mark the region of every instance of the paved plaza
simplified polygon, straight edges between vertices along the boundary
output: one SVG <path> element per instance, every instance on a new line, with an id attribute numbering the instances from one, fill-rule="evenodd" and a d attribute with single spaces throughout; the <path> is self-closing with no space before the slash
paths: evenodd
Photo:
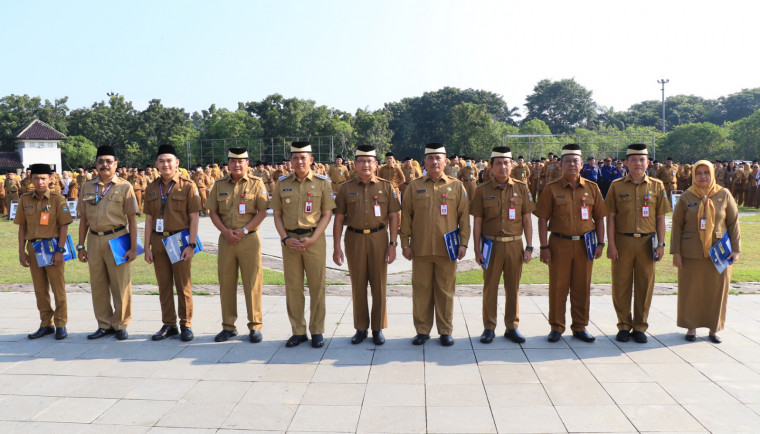
<path id="1" fill-rule="evenodd" d="M 264 297 L 264 342 L 252 345 L 247 339 L 244 317 L 237 321 L 241 336 L 220 344 L 212 339 L 221 328 L 218 296 L 195 296 L 195 340 L 187 344 L 175 339 L 152 343 L 149 336 L 161 326 L 158 296 L 135 295 L 129 341 L 116 341 L 112 336 L 89 342 L 85 336 L 96 328 L 89 293 L 69 294 L 69 338 L 58 342 L 51 336 L 31 342 L 25 336 L 39 326 L 33 293 L 0 292 L 0 433 L 33 431 L 119 433 L 271 431 L 284 432 L 693 432 L 760 432 L 760 295 L 730 295 L 724 344 L 714 345 L 705 340 L 706 330 L 698 330 L 699 340 L 689 344 L 675 325 L 676 296 L 657 296 L 653 299 L 648 344 L 614 342 L 616 320 L 610 296 L 591 297 L 591 331 L 598 341 L 588 344 L 566 335 L 556 344 L 546 342 L 548 297 L 521 297 L 521 329 L 529 340 L 520 346 L 500 336 L 489 346 L 477 340 L 482 330 L 480 297 L 456 297 L 454 347 L 443 348 L 435 337 L 421 348 L 409 344 L 413 335 L 410 298 L 389 297 L 389 326 L 386 345 L 376 347 L 368 341 L 354 346 L 349 342 L 353 332 L 350 298 L 334 296 L 327 298 L 326 347 L 316 350 L 307 344 L 287 349 L 283 342 L 290 334 L 283 296 Z"/>

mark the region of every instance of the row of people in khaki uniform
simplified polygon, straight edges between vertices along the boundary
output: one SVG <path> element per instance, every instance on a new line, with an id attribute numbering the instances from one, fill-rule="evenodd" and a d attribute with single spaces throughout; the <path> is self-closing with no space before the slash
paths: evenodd
<path id="1" fill-rule="evenodd" d="M 494 148 L 491 157 L 491 179 L 469 196 L 462 182 L 445 175 L 446 153 L 442 144 L 432 143 L 425 147 L 426 175 L 408 183 L 402 206 L 392 182 L 376 177 L 377 159 L 373 147 L 360 147 L 357 152 L 357 176 L 340 186 L 334 202 L 328 178 L 311 172 L 311 148 L 309 142 L 296 142 L 291 145 L 291 162 L 294 172 L 278 179 L 270 202 L 262 179 L 249 175 L 246 149 L 231 148 L 228 157 L 230 175 L 213 184 L 208 200 L 212 221 L 219 230 L 219 274 L 223 329 L 214 340 L 222 342 L 236 335 L 236 282 L 241 272 L 246 301 L 250 342 L 262 341 L 260 224 L 269 206 L 273 209 L 275 225 L 282 242 L 287 308 L 293 335 L 285 344 L 290 348 L 308 340 L 303 279 L 306 274 L 311 302 L 308 329 L 314 347 L 324 346 L 325 288 L 325 230 L 335 209 L 334 261 L 340 265 L 347 257 L 354 295 L 355 334 L 351 342 L 362 343 L 371 328 L 375 345 L 385 341 L 381 331 L 387 327 L 385 284 L 386 266 L 395 260 L 399 209 L 402 213 L 399 234 L 403 257 L 412 261 L 413 318 L 416 346 L 426 343 L 435 322 L 442 345 L 453 345 L 453 303 L 457 262 L 450 260 L 444 234 L 459 230 L 458 260 L 464 257 L 470 238 L 470 213 L 474 218 L 473 239 L 485 238 L 492 243 L 489 266 L 484 270 L 482 343 L 490 343 L 495 337 L 498 285 L 503 275 L 506 295 L 505 337 L 517 343 L 526 340 L 519 331 L 519 283 L 522 264 L 530 262 L 533 249 L 531 213 L 537 215 L 541 261 L 549 265 L 549 341 L 557 342 L 566 328 L 565 305 L 570 295 L 573 336 L 590 343 L 595 338 L 588 332 L 589 290 L 593 261 L 588 259 L 583 235 L 594 231 L 599 242 L 592 256 L 601 257 L 606 235 L 610 241 L 608 255 L 613 261 L 613 299 L 618 318 L 618 340 L 646 342 L 647 317 L 654 279 L 654 262 L 664 255 L 664 215 L 667 210 L 663 183 L 646 176 L 648 157 L 645 145 L 630 145 L 626 162 L 632 173 L 612 184 L 606 204 L 596 184 L 580 177 L 581 151 L 577 145 L 565 145 L 561 157 L 562 178 L 548 184 L 535 207 L 526 183 L 512 178 L 513 161 L 509 148 Z M 117 163 L 112 147 L 100 147 L 97 156 L 98 177 L 85 183 L 79 201 L 82 217 L 77 248 L 80 260 L 89 264 L 94 309 L 99 328 L 87 338 L 94 339 L 114 333 L 118 339 L 126 339 L 131 313 L 131 287 L 128 268 L 136 253 L 133 247 L 123 256 L 127 263 L 117 267 L 107 241 L 128 232 L 135 247 L 137 205 L 131 184 L 114 175 Z M 179 334 L 184 341 L 192 339 L 192 296 L 190 276 L 194 245 L 186 246 L 181 263 L 170 264 L 160 238 L 188 229 L 195 240 L 201 203 L 196 183 L 178 173 L 179 160 L 171 146 L 161 146 L 156 160 L 160 176 L 146 188 L 146 262 L 153 263 L 159 287 L 163 326 L 152 338 L 158 340 Z M 18 214 L 20 263 L 32 267 L 33 277 L 43 271 L 29 263 L 29 242 L 56 235 L 63 240 L 71 220 L 61 195 L 48 191 L 46 177 L 32 193 L 23 196 L 23 212 Z M 29 338 L 38 338 L 54 332 L 59 339 L 65 337 L 65 296 L 62 259 L 58 257 L 44 279 L 34 278 L 42 324 Z M 681 327 L 708 327 L 714 342 L 723 322 L 679 321 Z M 474 243 L 478 264 L 485 265 L 481 242 Z M 731 229 L 735 239 L 735 260 L 741 245 L 737 229 Z M 51 309 L 47 285 L 52 286 L 57 308 Z M 179 311 L 175 313 L 172 284 L 177 288 Z M 55 223 L 43 229 L 32 223 L 38 220 Z M 653 259 L 651 249 L 653 236 L 660 241 Z M 367 302 L 367 285 L 374 297 L 371 310 Z M 345 227 L 346 256 L 339 244 Z M 32 200 L 48 202 L 25 205 Z"/>

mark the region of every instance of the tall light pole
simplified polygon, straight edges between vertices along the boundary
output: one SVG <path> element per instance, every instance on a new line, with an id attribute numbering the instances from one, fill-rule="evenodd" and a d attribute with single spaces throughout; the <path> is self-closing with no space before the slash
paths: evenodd
<path id="1" fill-rule="evenodd" d="M 661 79 L 656 81 L 662 85 L 662 132 L 665 133 L 665 84 L 669 82 L 669 79 Z"/>

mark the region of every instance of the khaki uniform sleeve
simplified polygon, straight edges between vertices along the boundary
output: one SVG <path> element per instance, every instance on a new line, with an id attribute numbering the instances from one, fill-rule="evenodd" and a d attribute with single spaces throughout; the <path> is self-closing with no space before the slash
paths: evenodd
<path id="1" fill-rule="evenodd" d="M 469 213 L 469 199 L 467 199 L 467 194 L 463 184 L 460 182 L 456 182 L 461 190 L 460 196 L 460 200 L 458 204 L 457 209 L 459 220 L 458 225 L 460 233 L 460 244 L 466 246 L 468 245 L 471 233 Z"/>
<path id="2" fill-rule="evenodd" d="M 257 188 L 256 197 L 255 201 L 257 210 L 265 210 L 269 208 L 270 204 L 269 198 L 264 185 L 262 181 L 257 181 Z"/>
<path id="3" fill-rule="evenodd" d="M 218 188 L 218 184 L 215 183 L 212 188 L 207 197 L 206 208 L 210 210 L 218 213 L 218 203 L 217 198 L 218 194 L 217 192 Z"/>
<path id="4" fill-rule="evenodd" d="M 470 201 L 470 207 L 469 212 L 471 216 L 478 217 L 484 217 L 483 208 L 483 190 L 482 185 L 477 187 Z"/>
<path id="5" fill-rule="evenodd" d="M 187 187 L 188 192 L 187 195 L 187 212 L 190 213 L 200 212 L 202 210 L 200 194 L 196 185 L 193 181 L 189 180 Z"/>
<path id="6" fill-rule="evenodd" d="M 532 213 L 535 209 L 535 204 L 528 188 L 527 185 L 520 183 L 523 197 L 521 214 L 523 215 Z"/>
<path id="7" fill-rule="evenodd" d="M 69 208 L 65 199 L 62 195 L 60 198 L 60 203 L 58 204 L 57 217 L 56 221 L 59 226 L 70 225 L 73 221 Z"/>
<path id="8" fill-rule="evenodd" d="M 672 217 L 670 248 L 670 254 L 681 254 L 681 241 L 685 216 L 685 200 L 679 200 L 676 204 Z"/>
<path id="9" fill-rule="evenodd" d="M 16 224 L 20 226 L 24 226 L 27 224 L 25 214 L 23 211 L 23 201 L 20 197 L 19 200 L 17 207 L 16 212 L 14 219 L 14 224 Z M 10 212 L 10 210 L 7 211 Z"/>
<path id="10" fill-rule="evenodd" d="M 613 213 L 617 214 L 618 210 L 617 209 L 617 197 L 616 186 L 620 183 L 616 180 L 611 183 L 611 184 L 606 197 L 606 203 L 609 215 Z M 658 201 L 658 205 L 657 209 L 659 210 L 660 206 Z M 656 194 L 660 192 L 655 191 Z"/>
<path id="11" fill-rule="evenodd" d="M 553 200 L 552 189 L 548 186 L 539 197 L 539 199 L 533 214 L 540 218 L 548 220 L 552 216 Z"/>
<path id="12" fill-rule="evenodd" d="M 655 216 L 665 215 L 671 211 L 671 205 L 665 192 L 664 186 L 658 183 L 657 187 L 655 189 L 655 195 L 657 198 L 657 205 L 655 211 Z"/>
<path id="13" fill-rule="evenodd" d="M 320 209 L 323 212 L 335 209 L 336 207 L 335 201 L 332 197 L 331 192 L 331 185 L 329 181 L 324 180 L 322 183 L 323 187 L 323 191 L 321 205 Z"/>
<path id="14" fill-rule="evenodd" d="M 139 210 L 134 190 L 130 184 L 127 189 L 124 200 L 124 207 L 123 211 L 127 216 L 132 215 L 136 215 L 139 211 Z"/>
<path id="15" fill-rule="evenodd" d="M 276 211 L 282 211 L 282 206 L 280 192 L 280 181 L 277 185 L 272 193 L 272 198 L 269 204 L 270 208 Z M 217 186 L 215 185 L 214 189 Z"/>
<path id="16" fill-rule="evenodd" d="M 389 198 L 388 213 L 395 213 L 401 211 L 401 206 L 400 199 L 396 191 L 391 184 L 388 186 L 389 192 Z"/>
<path id="17" fill-rule="evenodd" d="M 346 190 L 345 185 L 341 185 L 336 193 L 336 198 L 335 200 L 336 204 L 335 213 L 338 214 L 346 215 L 347 213 L 346 194 Z"/>
<path id="18" fill-rule="evenodd" d="M 595 204 L 594 202 L 593 216 L 595 223 L 601 220 L 607 216 L 608 212 L 606 204 L 602 197 L 600 190 L 596 184 L 590 184 L 594 187 L 591 188 L 594 196 Z"/>
<path id="19" fill-rule="evenodd" d="M 412 219 L 414 215 L 413 210 L 414 197 L 416 194 L 414 190 L 415 185 L 410 183 L 406 190 L 402 204 L 402 211 L 401 226 L 399 235 L 401 247 L 404 248 L 410 246 L 411 229 L 412 225 Z"/>
<path id="20" fill-rule="evenodd" d="M 735 200 L 731 194 L 726 194 L 726 211 L 725 222 L 731 243 L 732 251 L 736 253 L 741 253 L 741 233 L 738 218 L 738 207 Z"/>

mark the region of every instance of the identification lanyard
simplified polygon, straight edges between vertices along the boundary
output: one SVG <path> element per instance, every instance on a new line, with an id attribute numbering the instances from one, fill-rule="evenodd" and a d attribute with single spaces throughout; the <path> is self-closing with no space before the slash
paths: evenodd
<path id="1" fill-rule="evenodd" d="M 642 217 L 647 219 L 650 215 L 650 208 L 648 204 L 648 203 L 650 199 L 650 195 L 648 193 L 645 197 L 644 201 L 644 205 L 642 207 Z"/>
<path id="2" fill-rule="evenodd" d="M 96 192 L 95 199 L 97 205 L 101 199 L 102 200 L 108 192 L 113 184 L 115 183 L 111 182 L 110 182 L 106 188 L 104 190 L 102 195 L 99 195 L 99 184 L 96 185 Z"/>
<path id="3" fill-rule="evenodd" d="M 164 193 L 163 188 L 163 184 L 161 181 L 159 184 L 160 193 L 161 201 L 161 215 L 163 218 L 165 204 L 176 182 L 172 181 L 171 181 L 170 185 L 165 194 Z"/>
<path id="4" fill-rule="evenodd" d="M 700 220 L 700 224 L 699 229 L 703 231 L 707 230 L 706 229 L 706 217 L 704 214 Z"/>
<path id="5" fill-rule="evenodd" d="M 49 223 L 49 219 L 50 215 L 49 211 L 50 207 L 47 203 L 43 208 L 43 210 L 40 215 L 40 219 L 39 224 L 42 225 L 47 226 Z"/>
<path id="6" fill-rule="evenodd" d="M 379 204 L 378 203 L 378 196 L 376 195 L 375 194 L 373 198 L 374 200 L 374 217 L 381 217 L 381 208 Z"/>
<path id="7" fill-rule="evenodd" d="M 589 220 L 590 216 L 589 212 L 589 208 L 586 204 L 586 196 L 582 197 L 581 215 L 581 219 L 584 220 Z"/>
<path id="8" fill-rule="evenodd" d="M 308 197 L 304 204 L 304 213 L 308 214 L 312 213 L 313 209 L 313 202 L 311 198 L 312 192 L 313 191 L 309 190 L 308 189 L 307 194 Z"/>
<path id="9" fill-rule="evenodd" d="M 515 220 L 516 218 L 515 198 L 511 196 L 510 201 L 510 205 L 508 209 L 508 216 L 509 220 Z"/>
<path id="10" fill-rule="evenodd" d="M 440 206 L 440 215 L 443 216 L 447 216 L 448 214 L 446 199 L 447 194 L 443 192 L 442 197 L 442 202 Z"/>
<path id="11" fill-rule="evenodd" d="M 239 215 L 243 215 L 247 213 L 245 199 L 246 193 L 244 190 L 241 194 L 240 198 L 240 202 L 238 206 L 238 213 Z"/>

